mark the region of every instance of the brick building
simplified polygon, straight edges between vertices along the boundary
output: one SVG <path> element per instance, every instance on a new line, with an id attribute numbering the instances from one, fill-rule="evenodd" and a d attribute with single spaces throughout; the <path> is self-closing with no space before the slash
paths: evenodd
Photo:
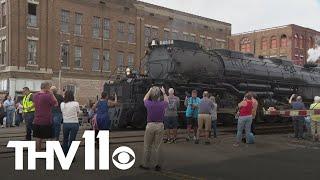
<path id="1" fill-rule="evenodd" d="M 112 77 L 119 68 L 126 66 L 139 70 L 141 60 L 144 56 L 146 44 L 154 38 L 163 39 L 181 39 L 198 42 L 209 48 L 227 48 L 227 39 L 231 32 L 231 24 L 153 5 L 134 0 L 4 0 L 0 0 L 0 92 L 9 93 L 14 96 L 20 94 L 22 87 L 27 86 L 34 91 L 39 90 L 40 83 L 48 80 L 61 89 L 70 89 L 74 91 L 78 100 L 83 104 L 95 99 L 102 89 L 104 82 Z"/>
<path id="2" fill-rule="evenodd" d="M 229 48 L 233 50 L 240 51 L 253 54 L 257 57 L 259 56 L 270 57 L 274 57 L 292 60 L 294 64 L 300 65 L 304 65 L 308 57 L 308 50 L 315 47 L 316 39 L 320 36 L 320 32 L 307 28 L 292 24 L 290 25 L 259 30 L 251 32 L 248 32 L 232 35 L 229 41 Z"/>

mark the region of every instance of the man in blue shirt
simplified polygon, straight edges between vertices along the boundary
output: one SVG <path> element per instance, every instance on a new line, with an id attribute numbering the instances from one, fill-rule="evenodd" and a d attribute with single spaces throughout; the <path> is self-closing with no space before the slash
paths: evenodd
<path id="1" fill-rule="evenodd" d="M 199 105 L 201 100 L 197 96 L 197 91 L 195 90 L 192 91 L 192 96 L 188 98 L 187 96 L 184 103 L 187 108 L 186 112 L 187 126 L 187 136 L 186 140 L 188 141 L 191 140 L 191 131 L 193 128 L 194 134 L 194 138 L 193 136 L 194 141 L 196 138 L 197 130 L 198 126 L 197 128 L 198 123 L 197 120 L 199 112 Z"/>
<path id="2" fill-rule="evenodd" d="M 301 139 L 303 139 L 303 130 L 305 118 L 304 116 L 293 116 L 292 118 L 294 129 L 294 138 Z M 304 110 L 306 109 L 304 103 L 302 101 L 302 97 L 294 94 L 290 97 L 289 103 L 291 104 L 293 110 Z"/>

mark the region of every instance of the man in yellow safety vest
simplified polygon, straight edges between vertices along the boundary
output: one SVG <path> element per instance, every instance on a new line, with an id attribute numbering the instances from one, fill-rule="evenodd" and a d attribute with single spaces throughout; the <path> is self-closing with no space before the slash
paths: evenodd
<path id="1" fill-rule="evenodd" d="M 26 140 L 31 140 L 32 128 L 34 117 L 35 109 L 32 98 L 32 93 L 31 93 L 29 88 L 28 87 L 24 87 L 23 90 L 23 95 L 24 95 L 22 103 L 23 107 L 23 115 L 26 125 Z"/>

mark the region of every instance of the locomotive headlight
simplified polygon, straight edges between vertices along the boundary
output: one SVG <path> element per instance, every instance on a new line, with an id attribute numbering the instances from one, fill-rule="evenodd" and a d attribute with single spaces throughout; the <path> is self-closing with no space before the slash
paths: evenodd
<path id="1" fill-rule="evenodd" d="M 131 70 L 132 69 L 128 68 L 126 70 L 126 75 L 129 76 L 131 75 Z"/>

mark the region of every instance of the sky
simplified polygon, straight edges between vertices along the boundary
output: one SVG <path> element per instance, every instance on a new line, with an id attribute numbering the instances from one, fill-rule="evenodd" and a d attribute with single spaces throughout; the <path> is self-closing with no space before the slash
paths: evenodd
<path id="1" fill-rule="evenodd" d="M 169 8 L 186 12 L 230 23 L 232 24 L 232 34 L 279 26 L 293 24 L 299 25 L 320 31 L 320 0 L 140 0 L 142 1 L 162 6 Z"/>

